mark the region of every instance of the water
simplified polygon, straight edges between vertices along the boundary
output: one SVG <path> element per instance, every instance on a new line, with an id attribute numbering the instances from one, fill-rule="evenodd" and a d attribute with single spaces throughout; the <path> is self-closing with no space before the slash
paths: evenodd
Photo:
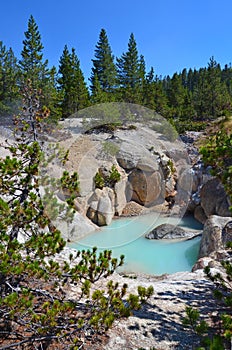
<path id="1" fill-rule="evenodd" d="M 154 214 L 150 214 L 142 216 L 130 218 L 118 219 L 114 220 L 111 225 L 103 228 L 88 235 L 77 242 L 71 244 L 71 248 L 82 249 L 90 248 L 96 246 L 100 250 L 111 249 L 114 257 L 118 257 L 122 254 L 125 255 L 125 263 L 121 270 L 126 273 L 133 272 L 139 272 L 159 275 L 165 273 L 172 273 L 180 271 L 190 271 L 197 259 L 200 241 L 199 237 L 194 239 L 185 241 L 175 240 L 149 240 L 144 237 L 145 233 L 150 231 L 154 227 L 164 223 L 171 223 L 192 230 L 199 230 L 203 227 L 191 217 L 187 217 L 181 220 L 176 218 L 164 218 Z"/>

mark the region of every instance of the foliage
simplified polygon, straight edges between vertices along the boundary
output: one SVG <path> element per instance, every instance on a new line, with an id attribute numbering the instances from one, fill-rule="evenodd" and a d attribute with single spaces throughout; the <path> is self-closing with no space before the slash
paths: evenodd
<path id="1" fill-rule="evenodd" d="M 109 182 L 111 186 L 112 186 L 116 185 L 114 184 L 120 181 L 121 177 L 121 176 L 115 165 L 112 165 L 110 172 L 110 174 L 107 180 Z"/>
<path id="2" fill-rule="evenodd" d="M 61 94 L 62 98 L 61 104 L 62 114 L 64 118 L 68 117 L 89 105 L 89 95 L 87 87 L 84 78 L 83 74 L 80 67 L 80 62 L 73 47 L 70 53 L 66 44 L 65 46 L 62 55 L 60 59 L 59 72 L 58 82 L 59 86 L 59 90 Z"/>
<path id="3" fill-rule="evenodd" d="M 12 49 L 7 49 L 0 41 L 0 113 L 5 116 L 9 115 L 9 111 L 16 109 L 19 96 L 19 88 L 29 78 L 35 88 L 43 89 L 42 101 L 44 106 L 50 109 L 50 118 L 57 119 L 69 116 L 88 105 L 116 101 L 140 104 L 154 110 L 168 119 L 173 120 L 176 125 L 178 132 L 182 133 L 188 129 L 199 130 L 204 124 L 199 123 L 225 115 L 230 115 L 232 108 L 232 65 L 226 65 L 223 69 L 217 61 L 211 56 L 207 66 L 199 69 L 184 69 L 179 73 L 175 72 L 172 76 L 167 75 L 163 77 L 156 75 L 153 66 L 147 73 L 144 55 L 139 54 L 135 38 L 132 32 L 129 39 L 127 51 L 118 57 L 115 64 L 114 56 L 105 29 L 101 29 L 98 41 L 95 48 L 90 81 L 90 96 L 74 47 L 70 53 L 66 45 L 60 58 L 58 75 L 55 67 L 48 69 L 48 61 L 43 59 L 43 46 L 40 33 L 34 17 L 30 16 L 24 40 L 20 61 L 15 57 Z"/>
<path id="4" fill-rule="evenodd" d="M 208 123 L 209 122 L 199 121 L 190 120 L 187 118 L 185 119 L 172 119 L 172 122 L 176 129 L 178 133 L 179 134 L 183 134 L 187 131 L 194 131 L 198 132 L 200 131 L 204 131 Z"/>
<path id="5" fill-rule="evenodd" d="M 67 215 L 72 214 L 73 195 L 77 195 L 79 188 L 78 175 L 64 172 L 61 179 L 53 179 L 44 173 L 43 163 L 53 159 L 54 155 L 48 154 L 49 159 L 45 158 L 39 132 L 42 128 L 43 119 L 48 115 L 40 109 L 38 92 L 29 85 L 25 87 L 23 98 L 24 102 L 22 113 L 16 118 L 15 143 L 8 141 L 5 146 L 10 155 L 0 159 L 0 287 L 0 340 L 2 348 L 13 349 L 19 348 L 34 349 L 75 349 L 97 340 L 112 324 L 115 319 L 129 316 L 133 309 L 138 309 L 142 303 L 153 293 L 152 287 L 146 289 L 139 286 L 137 295 L 126 295 L 127 285 L 120 286 L 112 281 L 108 281 L 104 289 L 91 289 L 92 284 L 102 278 L 111 276 L 117 267 L 123 264 L 123 255 L 119 260 L 112 257 L 111 251 L 105 251 L 98 254 L 97 249 L 77 251 L 64 260 L 55 259 L 55 254 L 59 253 L 64 249 L 65 243 L 59 230 L 54 226 L 53 221 L 60 212 L 57 200 L 54 195 L 58 187 L 70 193 L 67 197 L 67 205 L 62 206 L 62 213 L 67 207 Z M 44 195 L 41 194 L 41 185 L 44 189 Z"/>
<path id="6" fill-rule="evenodd" d="M 101 189 L 105 186 L 105 181 L 102 175 L 101 175 L 98 171 L 95 175 L 94 179 L 95 187 Z"/>
<path id="7" fill-rule="evenodd" d="M 43 46 L 38 26 L 33 16 L 31 15 L 28 21 L 27 31 L 24 32 L 25 37 L 23 41 L 23 48 L 21 54 L 21 58 L 18 63 L 19 76 L 18 83 L 22 89 L 24 87 L 28 80 L 30 80 L 33 88 L 39 90 L 43 91 L 43 94 L 40 94 L 40 101 L 41 105 L 45 107 L 50 109 L 50 119 L 57 120 L 60 116 L 60 110 L 58 104 L 58 93 L 56 89 L 56 71 L 55 67 L 48 69 L 48 60 L 43 58 Z"/>
<path id="8" fill-rule="evenodd" d="M 100 188 L 101 189 L 106 186 L 112 187 L 113 188 L 116 183 L 120 181 L 121 176 L 115 165 L 113 164 L 109 172 L 109 174 L 105 174 L 100 168 L 99 170 L 96 174 L 94 178 L 94 180 L 96 188 Z"/>
<path id="9" fill-rule="evenodd" d="M 128 44 L 128 49 L 126 53 L 123 53 L 121 57 L 117 59 L 117 76 L 120 93 L 123 101 L 131 103 L 140 103 L 139 92 L 141 79 L 141 75 L 140 62 L 138 54 L 137 45 L 133 33 L 131 33 Z"/>
<path id="10" fill-rule="evenodd" d="M 201 147 L 200 151 L 203 157 L 203 160 L 206 165 L 212 166 L 212 174 L 217 176 L 222 182 L 225 188 L 225 189 L 229 196 L 232 204 L 232 133 L 227 133 L 225 129 L 221 129 L 215 133 L 215 134 L 208 138 L 207 143 Z"/>
<path id="11" fill-rule="evenodd" d="M 14 113 L 17 109 L 17 104 L 19 97 L 19 89 L 17 85 L 19 71 L 17 65 L 17 60 L 11 48 L 8 50 L 1 40 L 0 43 L 0 116 L 4 117 L 9 115 L 10 113 Z"/>
<path id="12" fill-rule="evenodd" d="M 207 324 L 204 320 L 200 320 L 200 314 L 198 310 L 194 309 L 191 307 L 186 307 L 186 316 L 187 317 L 183 318 L 182 322 L 185 327 L 191 328 L 197 335 L 201 335 L 205 334 L 208 328 Z"/>
<path id="13" fill-rule="evenodd" d="M 101 29 L 100 35 L 99 36 L 99 40 L 96 46 L 95 53 L 95 59 L 93 59 L 93 65 L 91 77 L 90 79 L 92 96 L 94 96 L 94 102 L 97 103 L 113 101 L 113 96 L 112 92 L 114 91 L 116 83 L 116 68 L 114 62 L 114 58 L 108 39 L 105 29 Z M 104 95 L 104 100 L 102 99 Z M 99 96 L 102 95 L 102 98 Z"/>
<path id="14" fill-rule="evenodd" d="M 29 79 L 31 80 L 33 87 L 39 89 L 39 88 L 43 89 L 49 77 L 48 62 L 47 60 L 43 61 L 43 45 L 41 40 L 41 36 L 39 32 L 38 27 L 33 16 L 31 15 L 28 21 L 28 27 L 25 33 L 25 38 L 23 41 L 23 49 L 21 53 L 21 59 L 19 62 L 20 70 L 22 74 L 22 85 Z"/>
<path id="15" fill-rule="evenodd" d="M 183 325 L 198 336 L 200 340 L 201 346 L 196 348 L 196 349 L 201 350 L 225 350 L 224 345 L 222 339 L 219 335 L 215 334 L 212 337 L 208 335 L 209 333 L 209 326 L 206 321 L 201 319 L 200 317 L 200 313 L 198 310 L 191 307 L 186 307 L 186 317 L 184 317 L 182 321 Z"/>

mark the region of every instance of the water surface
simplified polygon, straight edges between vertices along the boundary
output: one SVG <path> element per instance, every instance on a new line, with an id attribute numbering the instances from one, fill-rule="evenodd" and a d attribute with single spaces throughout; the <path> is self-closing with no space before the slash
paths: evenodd
<path id="1" fill-rule="evenodd" d="M 114 257 L 118 257 L 122 254 L 125 255 L 125 264 L 121 269 L 125 272 L 139 272 L 151 274 L 155 274 L 172 273 L 180 271 L 190 271 L 197 259 L 200 241 L 199 237 L 194 239 L 185 241 L 174 240 L 148 240 L 143 236 L 153 228 L 163 223 L 171 223 L 192 230 L 199 230 L 203 227 L 191 217 L 187 217 L 181 220 L 176 218 L 165 218 L 153 213 L 153 214 L 139 216 L 131 218 L 115 219 L 112 224 L 90 234 L 76 242 L 71 244 L 71 248 L 84 249 L 96 246 L 101 250 L 108 249 L 112 250 Z"/>

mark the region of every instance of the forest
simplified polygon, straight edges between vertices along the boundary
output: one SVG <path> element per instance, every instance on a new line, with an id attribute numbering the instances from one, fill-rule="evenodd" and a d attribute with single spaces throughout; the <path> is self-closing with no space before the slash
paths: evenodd
<path id="1" fill-rule="evenodd" d="M 223 115 L 229 115 L 232 110 L 232 68 L 229 63 L 222 68 L 213 57 L 210 57 L 207 66 L 199 69 L 191 68 L 174 73 L 173 76 L 157 76 L 153 67 L 147 72 L 144 56 L 138 52 L 137 44 L 133 32 L 130 36 L 127 49 L 120 57 L 114 57 L 106 31 L 101 29 L 95 48 L 91 74 L 87 81 L 81 69 L 81 64 L 74 47 L 70 49 L 65 45 L 57 67 L 49 67 L 49 62 L 43 56 L 43 45 L 38 26 L 33 16 L 30 16 L 21 54 L 19 58 L 15 56 L 12 48 L 8 48 L 0 40 L 0 116 L 3 121 L 16 112 L 21 103 L 20 98 L 20 92 L 27 78 L 31 80 L 34 87 L 43 91 L 42 106 L 50 110 L 50 117 L 55 121 L 68 117 L 80 110 L 98 103 L 111 102 L 125 102 L 143 105 L 159 113 L 173 123 L 180 133 L 186 129 L 199 130 L 205 127 L 205 121 L 213 119 Z"/>

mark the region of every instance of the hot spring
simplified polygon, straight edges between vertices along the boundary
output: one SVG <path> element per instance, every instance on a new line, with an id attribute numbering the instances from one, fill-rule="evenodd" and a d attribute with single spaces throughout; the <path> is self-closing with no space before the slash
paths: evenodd
<path id="1" fill-rule="evenodd" d="M 195 220 L 191 216 L 187 216 L 182 219 L 168 217 L 162 217 L 153 213 L 154 214 L 144 215 L 134 217 L 115 219 L 111 224 L 89 234 L 77 242 L 70 244 L 70 248 L 81 249 L 88 249 L 96 246 L 99 250 L 110 249 L 113 257 L 120 257 L 121 254 L 125 255 L 125 262 L 120 271 L 126 273 L 142 273 L 159 275 L 165 273 L 169 274 L 182 271 L 190 271 L 197 260 L 200 242 L 200 236 L 190 240 L 149 240 L 145 238 L 145 234 L 155 227 L 161 224 L 166 223 L 177 225 L 185 229 L 198 232 L 202 229 L 202 225 Z"/>

